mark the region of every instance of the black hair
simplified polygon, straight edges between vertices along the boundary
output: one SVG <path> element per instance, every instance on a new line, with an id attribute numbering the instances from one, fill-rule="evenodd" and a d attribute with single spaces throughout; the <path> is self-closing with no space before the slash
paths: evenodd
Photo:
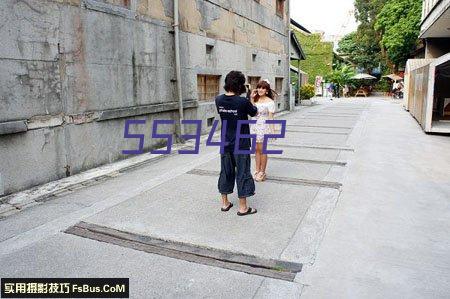
<path id="1" fill-rule="evenodd" d="M 236 95 L 240 95 L 245 92 L 246 92 L 245 81 L 246 81 L 245 77 L 242 72 L 238 71 L 231 71 L 226 75 L 224 89 L 228 92 L 232 92 L 236 94 Z"/>

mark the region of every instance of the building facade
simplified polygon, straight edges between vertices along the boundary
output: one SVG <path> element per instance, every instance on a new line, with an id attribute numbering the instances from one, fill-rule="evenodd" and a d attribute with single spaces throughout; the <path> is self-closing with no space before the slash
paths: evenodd
<path id="1" fill-rule="evenodd" d="M 0 196 L 15 192 L 127 157 L 121 150 L 137 148 L 137 139 L 124 139 L 125 119 L 146 120 L 145 125 L 130 127 L 130 133 L 145 134 L 144 151 L 163 145 L 161 139 L 150 139 L 153 119 L 179 119 L 174 42 L 174 0 L 2 0 L 0 4 L 1 29 L 0 66 Z M 223 90 L 225 74 L 232 70 L 241 70 L 247 77 L 250 84 L 255 85 L 259 79 L 268 79 L 279 95 L 276 102 L 278 110 L 289 109 L 289 9 L 288 0 L 179 0 L 181 80 L 184 119 L 203 119 L 202 132 L 207 133 L 217 115 L 213 98 Z M 160 126 L 158 132 L 175 134 L 178 130 L 176 125 Z M 185 127 L 187 134 L 195 128 Z"/>
<path id="2" fill-rule="evenodd" d="M 450 52 L 450 0 L 423 0 L 422 14 L 421 31 L 419 37 L 425 41 L 425 58 L 436 58 L 441 56 Z"/>

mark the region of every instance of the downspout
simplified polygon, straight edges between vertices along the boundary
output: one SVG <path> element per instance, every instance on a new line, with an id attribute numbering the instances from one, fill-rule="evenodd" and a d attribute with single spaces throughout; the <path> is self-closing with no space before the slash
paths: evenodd
<path id="1" fill-rule="evenodd" d="M 179 139 L 182 139 L 181 136 L 184 135 L 184 127 L 182 123 L 184 119 L 183 103 L 182 98 L 181 76 L 180 55 L 179 29 L 179 0 L 174 0 L 174 22 L 173 26 L 174 30 L 175 54 L 176 81 L 177 83 L 177 94 L 179 106 L 179 123 L 180 131 Z M 184 140 L 179 140 L 182 142 Z"/>
<path id="2" fill-rule="evenodd" d="M 295 99 L 296 98 L 292 99 L 292 91 L 290 67 L 291 65 L 291 30 L 290 23 L 291 25 L 290 10 L 290 1 L 287 1 L 287 25 L 288 29 L 287 31 L 288 39 L 287 60 L 287 68 L 288 88 L 289 109 L 289 110 L 294 112 L 295 104 Z"/>

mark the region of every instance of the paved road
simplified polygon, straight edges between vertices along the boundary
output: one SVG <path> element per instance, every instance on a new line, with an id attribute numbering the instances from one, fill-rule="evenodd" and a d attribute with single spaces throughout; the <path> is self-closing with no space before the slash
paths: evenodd
<path id="1" fill-rule="evenodd" d="M 398 298 L 448 297 L 450 290 L 450 178 L 448 168 L 450 164 L 450 137 L 425 135 L 399 103 L 381 99 L 371 98 L 361 100 L 322 101 L 317 105 L 284 116 L 288 125 L 288 137 L 273 144 L 284 153 L 269 160 L 268 181 L 257 184 L 257 194 L 249 203 L 260 212 L 250 217 L 237 217 L 235 209 L 222 214 L 216 189 L 218 165 L 217 149 L 201 147 L 201 154 L 196 156 L 174 155 L 119 173 L 115 177 L 59 194 L 42 204 L 31 207 L 0 221 L 0 277 L 130 277 L 131 298 L 178 298 L 182 297 L 249 298 Z M 90 235 L 74 233 L 79 225 L 86 225 L 98 230 Z M 276 264 L 275 270 L 249 267 L 248 263 L 261 265 Z M 123 242 L 123 238 L 131 238 L 140 242 Z M 285 274 L 279 267 L 294 268 Z M 110 232 L 107 238 L 98 231 Z"/>

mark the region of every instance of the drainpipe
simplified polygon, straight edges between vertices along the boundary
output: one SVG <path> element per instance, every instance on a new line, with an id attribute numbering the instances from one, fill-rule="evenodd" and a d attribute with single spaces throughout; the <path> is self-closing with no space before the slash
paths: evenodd
<path id="1" fill-rule="evenodd" d="M 173 26 L 174 30 L 175 52 L 175 62 L 176 74 L 177 90 L 177 94 L 179 106 L 179 119 L 180 133 L 179 137 L 181 140 L 181 136 L 184 135 L 184 128 L 182 122 L 184 119 L 183 105 L 182 98 L 181 76 L 180 55 L 179 29 L 179 0 L 174 0 L 174 22 Z M 183 142 L 183 140 L 180 141 Z"/>
<path id="2" fill-rule="evenodd" d="M 287 30 L 288 39 L 287 60 L 287 69 L 288 93 L 289 109 L 290 111 L 294 111 L 295 107 L 295 98 L 294 100 L 290 99 L 292 98 L 292 92 L 291 77 L 290 72 L 291 72 L 290 68 L 291 64 L 291 28 L 290 23 L 291 25 L 290 10 L 290 1 L 287 1 Z"/>

